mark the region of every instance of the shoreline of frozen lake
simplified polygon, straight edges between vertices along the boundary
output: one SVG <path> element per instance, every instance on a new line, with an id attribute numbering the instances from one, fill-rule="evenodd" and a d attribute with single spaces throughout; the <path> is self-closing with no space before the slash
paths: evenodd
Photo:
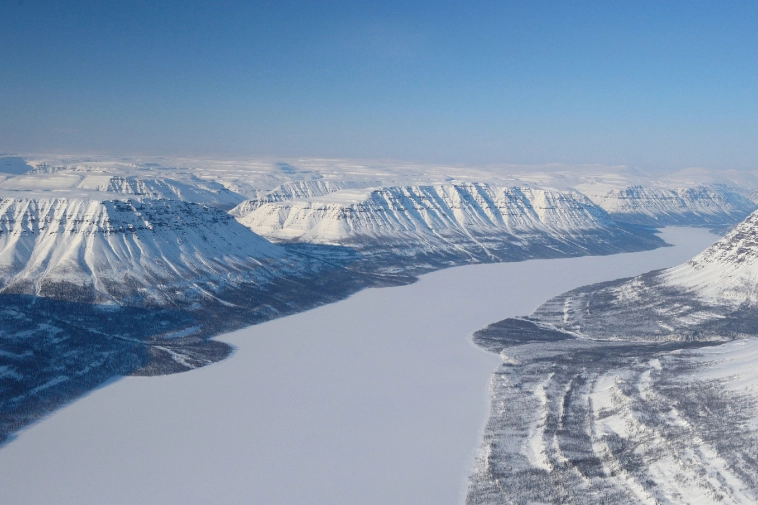
<path id="1" fill-rule="evenodd" d="M 0 449 L 0 502 L 18 504 L 255 503 L 266 504 L 373 504 L 461 503 L 487 415 L 489 376 L 501 360 L 472 346 L 469 335 L 488 324 L 510 316 L 527 315 L 548 298 L 581 285 L 628 276 L 681 263 L 717 240 L 704 229 L 668 228 L 662 236 L 676 247 L 620 255 L 463 266 L 423 275 L 418 283 L 405 286 L 364 290 L 343 301 L 220 336 L 237 348 L 231 359 L 187 373 L 157 377 L 127 377 L 99 389 L 18 434 L 18 438 Z"/>

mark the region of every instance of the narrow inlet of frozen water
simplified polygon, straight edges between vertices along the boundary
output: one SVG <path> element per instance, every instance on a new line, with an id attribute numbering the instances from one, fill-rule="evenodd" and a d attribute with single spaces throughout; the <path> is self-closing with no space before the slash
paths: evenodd
<path id="1" fill-rule="evenodd" d="M 718 238 L 701 229 L 668 228 L 662 236 L 675 246 L 642 253 L 458 267 L 429 274 L 411 286 L 364 290 L 344 301 L 218 337 L 238 347 L 236 353 L 225 361 L 188 373 L 159 377 L 129 377 L 97 390 L 21 433 L 0 451 L 0 502 L 16 504 L 224 504 L 437 505 L 461 503 L 487 413 L 489 376 L 500 360 L 470 343 L 470 333 L 505 317 L 528 314 L 549 297 L 581 285 L 623 277 L 684 262 Z"/>

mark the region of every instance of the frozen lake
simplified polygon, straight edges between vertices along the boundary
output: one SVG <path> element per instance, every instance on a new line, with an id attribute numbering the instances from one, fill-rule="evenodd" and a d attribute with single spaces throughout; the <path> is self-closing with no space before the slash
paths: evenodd
<path id="1" fill-rule="evenodd" d="M 348 504 L 461 504 L 487 412 L 489 376 L 500 360 L 470 344 L 471 333 L 499 319 L 528 314 L 549 297 L 581 285 L 623 277 L 681 263 L 718 239 L 702 229 L 668 228 L 662 236 L 676 247 L 635 254 L 458 267 L 429 274 L 411 286 L 365 290 L 338 303 L 221 336 L 238 349 L 230 359 L 193 372 L 161 377 L 127 377 L 98 390 L 31 427 L 0 450 L 0 502 L 10 504 L 259 504 L 263 505 Z"/>

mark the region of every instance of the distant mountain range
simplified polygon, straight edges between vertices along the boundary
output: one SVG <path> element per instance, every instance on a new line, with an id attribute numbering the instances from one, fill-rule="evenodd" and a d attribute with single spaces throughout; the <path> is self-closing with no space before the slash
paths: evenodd
<path id="1" fill-rule="evenodd" d="M 380 257 L 394 268 L 401 261 L 434 266 L 486 261 L 510 261 L 538 257 L 553 257 L 611 253 L 623 250 L 639 250 L 663 245 L 660 241 L 646 231 L 614 222 L 605 211 L 579 193 L 523 187 L 499 187 L 486 184 L 469 184 L 346 189 L 322 193 L 320 183 L 314 181 L 301 188 L 301 196 L 291 196 L 275 191 L 258 200 L 245 201 L 230 212 L 238 221 L 257 233 L 274 241 L 339 245 L 347 246 L 373 257 Z"/>
<path id="2" fill-rule="evenodd" d="M 602 194 L 591 194 L 590 198 L 618 221 L 649 226 L 665 226 L 669 225 L 690 226 L 715 226 L 739 222 L 756 209 L 756 203 L 743 193 L 739 192 L 735 188 L 716 184 L 710 187 L 700 186 L 671 189 L 638 185 L 612 190 Z"/>

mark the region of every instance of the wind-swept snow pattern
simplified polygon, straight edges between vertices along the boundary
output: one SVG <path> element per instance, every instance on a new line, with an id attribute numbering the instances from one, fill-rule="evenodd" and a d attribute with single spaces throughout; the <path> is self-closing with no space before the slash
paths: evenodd
<path id="1" fill-rule="evenodd" d="M 639 276 L 575 289 L 547 301 L 529 317 L 505 319 L 476 333 L 473 340 L 485 349 L 501 354 L 504 362 L 491 379 L 492 409 L 477 464 L 470 481 L 468 504 L 520 503 L 755 503 L 758 499 L 758 376 L 755 363 L 758 334 L 758 313 L 753 296 L 758 252 L 758 218 L 754 213 L 725 237 L 684 265 Z"/>

